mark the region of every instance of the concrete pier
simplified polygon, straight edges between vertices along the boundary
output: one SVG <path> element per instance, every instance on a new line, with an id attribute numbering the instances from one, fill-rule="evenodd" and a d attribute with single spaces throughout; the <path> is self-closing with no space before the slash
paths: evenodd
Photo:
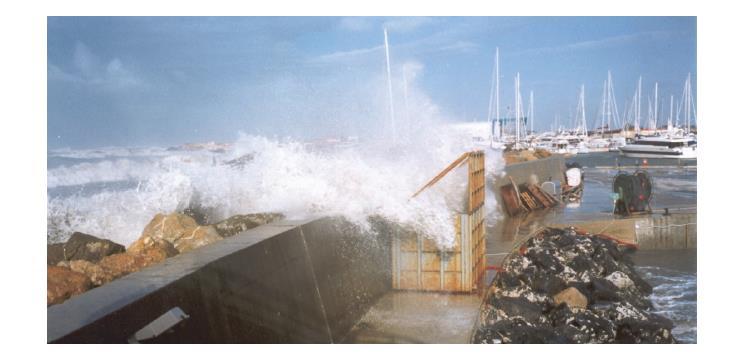
<path id="1" fill-rule="evenodd" d="M 205 343 L 329 343 L 342 341 L 351 328 L 378 298 L 391 289 L 391 268 L 388 242 L 365 236 L 347 222 L 333 217 L 299 222 L 285 221 L 264 225 L 191 252 L 171 258 L 162 263 L 132 274 L 48 308 L 47 313 L 47 340 L 51 343 L 126 343 L 134 333 L 172 308 L 178 307 L 190 317 L 150 342 Z"/>
<path id="2" fill-rule="evenodd" d="M 424 293 L 392 290 L 391 242 L 388 235 L 371 236 L 362 234 L 356 227 L 338 217 L 301 221 L 281 221 L 261 226 L 215 243 L 175 257 L 92 290 L 47 309 L 47 342 L 52 343 L 126 343 L 139 330 L 166 312 L 177 307 L 189 316 L 166 333 L 141 343 L 390 343 L 394 342 L 467 343 L 481 299 L 476 295 Z"/>

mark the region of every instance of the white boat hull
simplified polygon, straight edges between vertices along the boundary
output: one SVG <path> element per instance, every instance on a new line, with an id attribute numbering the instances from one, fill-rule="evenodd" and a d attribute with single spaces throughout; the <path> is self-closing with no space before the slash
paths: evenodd
<path id="1" fill-rule="evenodd" d="M 645 145 L 629 145 L 618 148 L 623 156 L 635 158 L 667 158 L 690 159 L 696 159 L 697 157 L 696 148 L 688 147 L 674 149 Z"/>

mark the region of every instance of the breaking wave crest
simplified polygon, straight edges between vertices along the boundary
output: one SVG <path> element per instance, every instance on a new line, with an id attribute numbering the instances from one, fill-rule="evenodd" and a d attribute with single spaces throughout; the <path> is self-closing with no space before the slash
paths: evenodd
<path id="1" fill-rule="evenodd" d="M 259 136 L 243 135 L 224 154 L 205 151 L 179 151 L 136 159 L 122 159 L 119 154 L 128 150 L 116 148 L 111 156 L 96 152 L 95 161 L 53 168 L 48 171 L 48 241 L 64 241 L 72 231 L 80 231 L 113 240 L 127 245 L 137 239 L 144 227 L 156 213 L 180 211 L 190 207 L 204 208 L 210 212 L 212 222 L 237 214 L 257 212 L 280 212 L 292 219 L 302 219 L 320 216 L 340 215 L 368 230 L 370 216 L 380 216 L 414 229 L 434 239 L 442 246 L 450 245 L 453 237 L 452 213 L 462 207 L 466 188 L 466 168 L 460 168 L 414 199 L 409 199 L 413 193 L 463 152 L 472 149 L 471 138 L 452 130 L 450 126 L 440 124 L 421 129 L 420 136 L 406 138 L 395 144 L 384 141 L 356 142 L 349 146 L 313 147 L 297 141 L 271 139 Z M 83 188 L 98 185 L 97 190 L 81 190 L 65 195 L 58 194 L 64 188 L 74 186 Z M 493 155 L 486 156 L 491 174 L 499 164 Z M 495 204 L 491 197 L 487 204 L 491 213 Z M 107 186 L 107 182 L 130 185 Z"/>

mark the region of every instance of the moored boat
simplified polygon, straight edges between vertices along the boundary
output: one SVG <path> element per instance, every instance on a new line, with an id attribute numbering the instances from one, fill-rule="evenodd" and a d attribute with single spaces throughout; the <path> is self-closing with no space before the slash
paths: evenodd
<path id="1" fill-rule="evenodd" d="M 695 159 L 697 156 L 696 150 L 697 146 L 696 139 L 690 136 L 678 137 L 665 137 L 658 136 L 654 137 L 641 137 L 631 144 L 619 147 L 621 154 L 627 157 L 658 158 L 670 158 Z"/>

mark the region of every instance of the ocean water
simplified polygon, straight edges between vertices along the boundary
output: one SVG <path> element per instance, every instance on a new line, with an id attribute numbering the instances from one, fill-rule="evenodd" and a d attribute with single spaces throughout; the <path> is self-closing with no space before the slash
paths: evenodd
<path id="1" fill-rule="evenodd" d="M 644 279 L 653 286 L 653 292 L 650 298 L 655 312 L 668 318 L 674 322 L 673 334 L 680 343 L 696 343 L 697 337 L 697 287 L 696 250 L 668 250 L 644 251 L 640 250 L 633 255 L 638 271 L 642 274 Z"/>
<path id="2" fill-rule="evenodd" d="M 566 162 L 576 162 L 585 167 L 616 167 L 618 166 L 626 168 L 641 168 L 645 166 L 650 167 L 676 167 L 680 168 L 687 167 L 696 167 L 697 159 L 659 158 L 642 158 L 626 157 L 617 152 L 595 152 L 593 153 L 585 153 L 566 158 Z"/>
<path id="3" fill-rule="evenodd" d="M 64 241 L 76 230 L 128 245 L 138 238 L 142 230 L 154 215 L 194 208 L 209 214 L 211 223 L 233 215 L 260 212 L 281 212 L 292 220 L 331 215 L 343 216 L 365 229 L 370 229 L 368 217 L 377 215 L 413 228 L 436 240 L 442 246 L 451 245 L 454 235 L 450 215 L 462 205 L 466 188 L 466 169 L 460 167 L 434 186 L 412 200 L 412 194 L 465 151 L 477 149 L 466 133 L 459 133 L 442 124 L 421 129 L 418 136 L 403 138 L 397 143 L 361 140 L 351 143 L 313 145 L 291 140 L 281 140 L 243 134 L 224 151 L 168 149 L 163 147 L 137 148 L 110 147 L 85 150 L 49 150 L 47 160 L 48 227 L 47 242 Z M 502 164 L 499 156 L 486 156 L 489 173 Z M 494 212 L 495 200 L 488 200 L 489 210 Z"/>

